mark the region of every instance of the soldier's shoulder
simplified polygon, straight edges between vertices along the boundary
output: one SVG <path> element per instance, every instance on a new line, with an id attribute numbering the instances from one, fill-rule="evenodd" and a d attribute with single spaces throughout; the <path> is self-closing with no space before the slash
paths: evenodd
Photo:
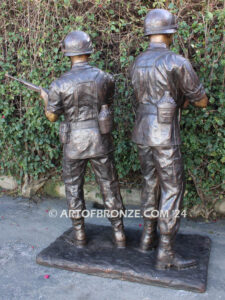
<path id="1" fill-rule="evenodd" d="M 70 82 L 70 78 L 72 74 L 71 71 L 67 71 L 58 78 L 53 81 L 50 86 L 51 88 L 55 89 L 62 90 L 66 83 L 67 84 L 69 80 Z"/>
<path id="2" fill-rule="evenodd" d="M 189 60 L 181 55 L 174 52 L 170 50 L 168 52 L 168 56 L 170 57 L 168 57 L 174 65 L 175 66 L 181 67 L 179 66 L 181 66 L 190 64 Z"/>
<path id="3" fill-rule="evenodd" d="M 112 74 L 106 71 L 104 71 L 96 67 L 93 67 L 93 71 L 97 72 L 99 77 L 100 77 L 110 80 L 114 80 L 114 78 Z"/>
<path id="4" fill-rule="evenodd" d="M 135 58 L 134 64 L 136 64 L 136 65 L 141 62 L 141 61 L 149 56 L 149 51 L 145 51 L 141 53 Z"/>

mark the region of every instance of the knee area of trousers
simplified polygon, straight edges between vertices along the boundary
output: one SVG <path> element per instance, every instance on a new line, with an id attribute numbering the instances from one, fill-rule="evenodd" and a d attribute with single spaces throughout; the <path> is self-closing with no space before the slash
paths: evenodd
<path id="1" fill-rule="evenodd" d="M 114 194 L 114 193 L 119 191 L 119 183 L 117 181 L 111 180 L 113 181 L 103 181 L 99 182 L 101 188 L 103 192 Z"/>

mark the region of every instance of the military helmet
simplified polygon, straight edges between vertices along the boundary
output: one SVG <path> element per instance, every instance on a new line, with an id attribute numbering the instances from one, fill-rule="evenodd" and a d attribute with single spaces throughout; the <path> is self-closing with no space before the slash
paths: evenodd
<path id="1" fill-rule="evenodd" d="M 73 56 L 86 54 L 90 54 L 93 52 L 92 43 L 89 35 L 86 33 L 82 31 L 72 31 L 67 35 L 63 41 L 62 46 L 62 52 L 63 50 L 65 56 Z"/>
<path id="2" fill-rule="evenodd" d="M 176 17 L 168 11 L 163 9 L 152 9 L 146 16 L 144 22 L 144 34 L 145 36 L 149 35 L 160 34 L 169 34 L 174 33 L 176 32 L 178 27 L 176 21 Z"/>

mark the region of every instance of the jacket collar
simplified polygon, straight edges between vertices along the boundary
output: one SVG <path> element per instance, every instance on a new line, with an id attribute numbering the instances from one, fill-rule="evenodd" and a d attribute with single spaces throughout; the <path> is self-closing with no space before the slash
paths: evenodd
<path id="1" fill-rule="evenodd" d="M 89 62 L 76 62 L 78 63 L 74 63 L 72 66 L 72 69 L 79 68 L 90 68 L 91 66 L 87 63 Z"/>
<path id="2" fill-rule="evenodd" d="M 163 42 L 159 43 L 151 42 L 149 45 L 148 49 L 160 48 L 169 49 L 169 47 L 164 43 Z"/>

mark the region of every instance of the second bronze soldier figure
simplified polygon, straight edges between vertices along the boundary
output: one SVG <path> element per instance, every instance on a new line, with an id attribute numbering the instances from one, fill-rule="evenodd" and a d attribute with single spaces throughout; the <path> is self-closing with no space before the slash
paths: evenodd
<path id="1" fill-rule="evenodd" d="M 85 171 L 89 160 L 93 169 L 103 197 L 105 208 L 112 213 L 109 218 L 112 224 L 115 242 L 118 247 L 125 247 L 125 237 L 122 218 L 118 215 L 123 209 L 123 205 L 112 154 L 113 148 L 112 139 L 108 122 L 101 132 L 100 127 L 102 120 L 99 116 L 101 110 L 106 111 L 107 106 L 112 104 L 114 92 L 114 81 L 112 76 L 88 64 L 88 59 L 92 51 L 92 44 L 89 35 L 81 31 L 73 31 L 65 37 L 63 44 L 63 53 L 71 58 L 72 68 L 52 83 L 48 93 L 42 89 L 41 95 L 45 102 L 46 107 L 45 112 L 48 119 L 53 122 L 57 120 L 59 115 L 64 114 L 66 120 L 60 124 L 60 137 L 63 144 L 63 174 L 64 178 L 69 211 L 75 212 L 72 217 L 75 241 L 77 245 L 84 245 L 86 241 L 84 225 L 84 220 L 82 213 L 85 207 L 83 187 Z"/>
<path id="2" fill-rule="evenodd" d="M 207 103 L 207 98 L 203 87 L 200 83 L 197 76 L 188 60 L 170 51 L 169 47 L 172 42 L 172 37 L 177 29 L 175 17 L 168 11 L 161 9 L 156 9 L 149 12 L 145 19 L 145 36 L 150 36 L 150 43 L 148 49 L 137 57 L 131 72 L 132 82 L 138 104 L 135 124 L 133 132 L 133 141 L 137 144 L 142 172 L 144 180 L 141 198 L 142 211 L 144 219 L 144 228 L 141 241 L 141 249 L 145 250 L 155 246 L 157 223 L 160 234 L 157 256 L 156 267 L 160 269 L 174 267 L 179 269 L 196 265 L 196 260 L 180 257 L 174 250 L 174 242 L 179 226 L 179 219 L 175 215 L 181 207 L 184 191 L 184 179 L 183 164 L 180 150 L 179 111 L 187 100 L 197 107 L 205 107 Z M 159 210 L 159 218 L 154 218 L 154 214 L 150 212 L 155 210 Z"/>

